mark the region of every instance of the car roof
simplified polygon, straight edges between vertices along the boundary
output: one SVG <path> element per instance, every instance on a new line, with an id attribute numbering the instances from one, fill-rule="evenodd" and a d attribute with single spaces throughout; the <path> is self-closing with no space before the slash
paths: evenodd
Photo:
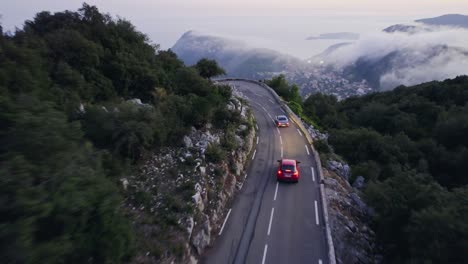
<path id="1" fill-rule="evenodd" d="M 283 115 L 278 115 L 277 118 L 279 119 L 280 118 L 287 119 L 287 116 Z"/>
<path id="2" fill-rule="evenodd" d="M 284 165 L 294 165 L 296 164 L 296 160 L 288 159 L 282 159 L 281 164 Z"/>

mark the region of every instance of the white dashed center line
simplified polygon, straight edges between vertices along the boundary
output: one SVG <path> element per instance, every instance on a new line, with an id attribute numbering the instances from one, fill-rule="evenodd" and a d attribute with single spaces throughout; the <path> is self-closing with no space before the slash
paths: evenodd
<path id="1" fill-rule="evenodd" d="M 281 159 L 283 156 L 283 147 L 281 145 Z"/>
<path id="2" fill-rule="evenodd" d="M 259 137 L 257 137 L 256 144 L 260 143 L 259 142 Z"/>
<path id="3" fill-rule="evenodd" d="M 268 229 L 267 235 L 269 236 L 270 234 L 272 222 L 274 213 L 274 208 L 272 208 L 271 215 L 270 214 L 270 219 Z"/>
<path id="4" fill-rule="evenodd" d="M 278 127 L 277 126 L 277 131 L 279 135 L 280 133 L 280 131 Z"/>
<path id="5" fill-rule="evenodd" d="M 317 202 L 316 200 L 314 201 L 315 205 L 315 212 L 316 220 L 316 224 L 319 225 L 319 221 L 318 210 Z"/>
<path id="6" fill-rule="evenodd" d="M 256 150 L 255 149 L 252 157 L 252 161 L 254 159 L 256 154 Z"/>
<path id="7" fill-rule="evenodd" d="M 276 201 L 278 189 L 278 183 L 277 181 L 276 188 L 274 196 L 274 201 Z"/>
<path id="8" fill-rule="evenodd" d="M 315 168 L 311 167 L 312 179 L 314 183 L 315 181 L 315 174 L 314 169 Z"/>
<path id="9" fill-rule="evenodd" d="M 302 135 L 302 134 L 300 130 L 298 128 L 297 130 L 300 135 L 301 137 Z"/>
<path id="10" fill-rule="evenodd" d="M 267 243 L 264 248 L 264 251 L 262 260 L 262 264 L 265 264 L 266 256 L 268 247 Z"/>
<path id="11" fill-rule="evenodd" d="M 310 155 L 310 153 L 307 145 L 305 145 L 305 150 L 306 148 L 307 155 Z"/>
<path id="12" fill-rule="evenodd" d="M 322 260 L 320 258 L 318 262 L 320 264 L 322 264 Z"/>
<path id="13" fill-rule="evenodd" d="M 282 146 L 283 143 L 281 135 L 280 138 L 280 143 Z"/>

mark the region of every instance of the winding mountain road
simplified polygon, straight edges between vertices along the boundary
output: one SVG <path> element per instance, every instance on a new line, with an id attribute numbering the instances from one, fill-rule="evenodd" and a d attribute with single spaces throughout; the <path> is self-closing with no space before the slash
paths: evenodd
<path id="1" fill-rule="evenodd" d="M 234 89 L 241 91 L 249 101 L 256 119 L 258 128 L 258 137 L 252 161 L 245 174 L 246 179 L 227 216 L 213 247 L 207 250 L 201 259 L 201 263 L 213 264 L 228 263 L 309 263 L 328 263 L 327 245 L 317 170 L 310 147 L 301 131 L 291 122 L 288 128 L 276 128 L 273 120 L 276 115 L 285 114 L 273 96 L 265 88 L 253 83 L 242 81 L 225 81 Z M 300 167 L 301 177 L 298 183 L 277 183 L 276 176 L 277 160 L 283 157 L 301 161 Z"/>

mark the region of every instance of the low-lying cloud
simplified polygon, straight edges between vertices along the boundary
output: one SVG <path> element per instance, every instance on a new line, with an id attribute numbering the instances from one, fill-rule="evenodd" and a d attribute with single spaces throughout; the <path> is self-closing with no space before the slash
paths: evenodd
<path id="1" fill-rule="evenodd" d="M 351 66 L 359 60 L 363 60 L 376 63 L 381 62 L 389 68 L 380 76 L 380 89 L 391 89 L 399 85 L 411 85 L 434 80 L 440 80 L 468 74 L 468 30 L 464 29 L 444 28 L 439 27 L 430 32 L 426 30 L 411 34 L 401 32 L 389 33 L 381 33 L 362 35 L 359 41 L 346 45 L 341 46 L 331 53 L 327 55 L 327 59 L 326 63 L 341 68 Z"/>

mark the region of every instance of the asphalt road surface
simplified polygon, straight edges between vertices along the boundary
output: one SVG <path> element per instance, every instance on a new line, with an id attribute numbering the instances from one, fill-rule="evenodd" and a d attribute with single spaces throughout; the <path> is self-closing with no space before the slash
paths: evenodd
<path id="1" fill-rule="evenodd" d="M 230 81 L 225 83 L 242 92 L 249 100 L 258 125 L 258 138 L 253 157 L 245 175 L 246 180 L 227 215 L 223 226 L 213 246 L 207 250 L 201 259 L 201 263 L 213 264 L 236 263 L 318 263 L 328 263 L 328 252 L 323 214 L 317 171 L 310 147 L 302 133 L 294 123 L 290 122 L 290 128 L 276 128 L 273 120 L 276 115 L 285 114 L 273 97 L 265 88 L 252 83 L 241 81 Z M 298 183 L 278 183 L 276 179 L 277 160 L 283 158 L 300 160 L 300 178 Z"/>

